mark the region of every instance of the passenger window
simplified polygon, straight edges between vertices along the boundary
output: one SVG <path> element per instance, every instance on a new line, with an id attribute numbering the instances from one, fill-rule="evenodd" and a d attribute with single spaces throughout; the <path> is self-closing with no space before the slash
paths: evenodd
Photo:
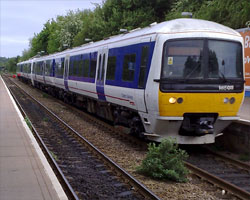
<path id="1" fill-rule="evenodd" d="M 96 53 L 91 53 L 91 57 L 90 66 L 91 64 L 90 69 L 90 78 L 95 78 L 96 68 L 97 59 L 96 58 Z"/>
<path id="2" fill-rule="evenodd" d="M 123 68 L 122 79 L 124 81 L 130 81 L 130 82 L 134 81 L 134 77 L 136 64 L 136 54 L 128 54 L 124 56 Z"/>
<path id="3" fill-rule="evenodd" d="M 73 65 L 73 76 L 77 76 L 78 70 L 78 61 L 76 60 L 74 60 Z"/>
<path id="4" fill-rule="evenodd" d="M 73 74 L 73 61 L 70 57 L 69 73 L 69 76 L 72 76 Z"/>
<path id="5" fill-rule="evenodd" d="M 28 73 L 31 73 L 31 64 L 30 65 L 29 63 L 28 68 L 29 66 Z"/>
<path id="6" fill-rule="evenodd" d="M 116 56 L 109 56 L 108 59 L 107 70 L 106 79 L 109 80 L 115 80 L 115 76 L 116 64 Z"/>
<path id="7" fill-rule="evenodd" d="M 83 60 L 79 60 L 81 61 L 78 61 L 78 77 L 82 77 L 84 72 L 84 68 L 83 65 L 84 61 Z"/>
<path id="8" fill-rule="evenodd" d="M 61 64 L 60 75 L 63 76 L 64 70 L 64 58 L 61 59 Z"/>
<path id="9" fill-rule="evenodd" d="M 85 59 L 83 63 L 83 69 L 84 67 L 83 72 L 83 77 L 88 77 L 89 75 L 89 63 L 90 63 L 89 59 Z"/>
<path id="10" fill-rule="evenodd" d="M 50 75 L 51 64 L 51 60 L 47 60 L 45 64 L 45 75 L 48 76 Z"/>
<path id="11" fill-rule="evenodd" d="M 149 46 L 147 45 L 143 46 L 142 49 L 141 61 L 140 70 L 139 79 L 138 86 L 139 88 L 143 88 L 146 86 L 144 85 L 146 80 L 145 80 L 146 78 L 147 66 L 149 54 Z"/>
<path id="12" fill-rule="evenodd" d="M 37 74 L 42 75 L 43 73 L 43 62 L 39 62 L 39 73 Z"/>

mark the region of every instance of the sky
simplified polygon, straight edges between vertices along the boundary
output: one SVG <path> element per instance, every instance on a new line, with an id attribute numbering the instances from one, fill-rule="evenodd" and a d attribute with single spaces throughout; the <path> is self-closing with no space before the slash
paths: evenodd
<path id="1" fill-rule="evenodd" d="M 22 57 L 22 51 L 29 48 L 29 41 L 34 35 L 34 33 L 39 33 L 43 29 L 43 25 L 50 19 L 55 18 L 59 15 L 66 15 L 69 10 L 74 10 L 81 9 L 79 10 L 89 9 L 93 10 L 95 7 L 95 3 L 102 4 L 102 0 L 0 0 L 0 57 L 14 57 L 18 55 Z"/>

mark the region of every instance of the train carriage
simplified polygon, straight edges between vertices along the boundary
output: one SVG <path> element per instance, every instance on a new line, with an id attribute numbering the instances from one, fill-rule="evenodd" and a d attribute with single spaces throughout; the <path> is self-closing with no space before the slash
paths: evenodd
<path id="1" fill-rule="evenodd" d="M 55 88 L 53 92 L 59 92 L 61 98 L 68 102 L 85 108 L 90 112 L 94 113 L 113 122 L 117 125 L 122 125 L 129 128 L 132 133 L 142 136 L 154 141 L 159 141 L 167 137 L 173 137 L 181 144 L 194 144 L 213 143 L 222 130 L 234 120 L 239 119 L 237 113 L 244 98 L 244 72 L 242 38 L 239 33 L 225 26 L 209 21 L 193 19 L 178 19 L 157 24 L 153 24 L 146 28 L 133 30 L 98 42 L 92 43 L 51 55 L 34 59 L 34 80 L 51 88 Z"/>

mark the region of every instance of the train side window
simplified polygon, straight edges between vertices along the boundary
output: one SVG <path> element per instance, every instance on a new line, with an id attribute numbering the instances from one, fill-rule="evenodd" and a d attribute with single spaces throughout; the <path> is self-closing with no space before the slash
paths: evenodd
<path id="1" fill-rule="evenodd" d="M 31 64 L 29 64 L 29 69 L 28 73 L 31 73 Z"/>
<path id="2" fill-rule="evenodd" d="M 63 76 L 64 70 L 64 58 L 61 58 L 61 65 L 60 72 L 60 76 Z"/>
<path id="3" fill-rule="evenodd" d="M 116 63 L 116 56 L 109 56 L 108 59 L 107 69 L 106 80 L 115 80 Z"/>
<path id="4" fill-rule="evenodd" d="M 36 74 L 36 63 L 34 61 L 33 66 L 32 73 L 35 74 Z M 21 65 L 20 68 L 21 70 Z"/>
<path id="5" fill-rule="evenodd" d="M 74 60 L 73 65 L 73 75 L 72 73 L 73 76 L 77 76 L 78 70 L 78 61 L 76 60 Z"/>
<path id="6" fill-rule="evenodd" d="M 128 54 L 124 56 L 123 68 L 122 79 L 123 81 L 127 81 L 132 82 L 134 81 L 134 77 L 136 64 L 136 54 Z"/>
<path id="7" fill-rule="evenodd" d="M 97 59 L 96 56 L 98 54 L 94 53 L 91 53 L 90 69 L 90 78 L 95 78 L 96 70 Z"/>
<path id="8" fill-rule="evenodd" d="M 58 58 L 60 59 L 56 59 L 55 62 L 55 76 L 58 78 L 62 78 L 63 77 L 64 69 L 64 58 Z"/>
<path id="9" fill-rule="evenodd" d="M 74 58 L 72 57 L 70 57 L 69 71 L 69 76 L 73 76 L 73 72 L 74 62 Z"/>
<path id="10" fill-rule="evenodd" d="M 82 77 L 83 75 L 83 69 L 84 71 L 83 67 L 83 63 L 84 61 L 82 59 L 78 61 L 78 77 Z"/>
<path id="11" fill-rule="evenodd" d="M 38 74 L 41 75 L 42 75 L 43 71 L 43 62 L 41 62 L 43 61 L 39 62 L 39 70 Z"/>
<path id="12" fill-rule="evenodd" d="M 51 60 L 47 60 L 45 64 L 45 75 L 48 76 L 50 75 L 50 73 L 51 69 L 50 71 L 51 65 Z"/>
<path id="13" fill-rule="evenodd" d="M 39 71 L 40 65 L 39 67 L 39 62 L 37 62 L 36 65 L 36 74 L 39 75 Z"/>
<path id="14" fill-rule="evenodd" d="M 139 77 L 138 88 L 144 88 L 145 81 L 147 70 L 147 66 L 149 54 L 149 47 L 150 46 L 146 45 L 142 47 L 141 57 L 141 61 L 140 70 Z"/>
<path id="15" fill-rule="evenodd" d="M 83 63 L 83 77 L 88 77 L 89 75 L 89 69 L 90 63 L 89 59 L 85 59 Z"/>

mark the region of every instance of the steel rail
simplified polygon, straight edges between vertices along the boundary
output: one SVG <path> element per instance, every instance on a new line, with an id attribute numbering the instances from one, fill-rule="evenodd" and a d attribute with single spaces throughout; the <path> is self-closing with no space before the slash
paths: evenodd
<path id="1" fill-rule="evenodd" d="M 249 200 L 250 198 L 250 193 L 226 181 L 225 181 L 222 179 L 209 173 L 208 172 L 197 167 L 187 162 L 185 162 L 186 167 L 190 170 L 195 174 L 200 177 L 217 186 L 230 192 L 241 199 L 245 200 Z"/>
<path id="2" fill-rule="evenodd" d="M 55 119 L 71 132 L 73 135 L 91 151 L 106 163 L 111 169 L 115 170 L 115 171 L 129 182 L 131 186 L 133 186 L 135 191 L 139 191 L 143 196 L 153 200 L 160 200 L 160 198 L 142 184 L 131 175 L 113 161 L 92 144 L 86 139 L 67 124 L 55 114 L 40 102 L 33 97 L 15 83 L 13 82 L 16 86 L 20 88 L 24 93 L 36 102 L 46 111 Z"/>
<path id="3" fill-rule="evenodd" d="M 249 171 L 250 169 L 250 164 L 248 164 L 244 162 L 234 159 L 233 159 L 230 157 L 222 154 L 218 152 L 216 152 L 208 148 L 206 148 L 204 147 L 205 150 L 221 159 L 232 164 L 233 165 L 237 167 L 239 167 L 245 170 Z"/>
<path id="4" fill-rule="evenodd" d="M 60 168 L 56 162 L 48 149 L 36 130 L 36 128 L 30 122 L 31 127 L 30 128 L 33 134 L 37 140 L 45 155 L 53 169 L 66 194 L 69 199 L 75 200 L 79 200 L 78 196 L 75 193 L 69 182 L 67 180 Z M 27 117 L 28 119 L 28 116 L 13 93 L 9 86 L 6 84 L 13 98 L 21 112 L 24 118 Z M 18 87 L 15 83 L 14 84 Z"/>
<path id="5" fill-rule="evenodd" d="M 250 126 L 250 120 L 242 119 L 237 120 L 239 121 L 235 121 L 235 123 L 236 123 L 242 124 Z"/>

